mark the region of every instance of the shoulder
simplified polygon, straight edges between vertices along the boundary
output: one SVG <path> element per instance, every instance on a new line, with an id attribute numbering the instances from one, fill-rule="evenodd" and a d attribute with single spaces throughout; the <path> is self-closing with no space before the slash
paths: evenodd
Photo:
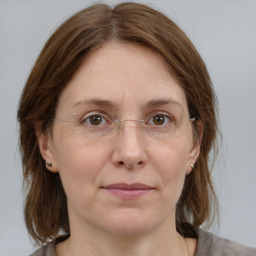
<path id="1" fill-rule="evenodd" d="M 41 247 L 35 251 L 35 252 L 30 255 L 31 256 L 56 256 L 55 251 L 55 241 L 54 241 L 50 243 Z"/>
<path id="2" fill-rule="evenodd" d="M 56 244 L 62 242 L 68 238 L 69 236 L 69 234 L 63 234 L 53 240 L 47 244 L 43 246 L 38 249 L 33 253 L 30 255 L 28 256 L 56 256 L 55 250 L 56 248 Z"/>
<path id="3" fill-rule="evenodd" d="M 244 246 L 238 243 L 216 236 L 209 232 L 204 231 L 200 229 L 196 230 L 198 237 L 198 244 L 197 249 L 196 256 L 256 256 L 256 249 Z"/>

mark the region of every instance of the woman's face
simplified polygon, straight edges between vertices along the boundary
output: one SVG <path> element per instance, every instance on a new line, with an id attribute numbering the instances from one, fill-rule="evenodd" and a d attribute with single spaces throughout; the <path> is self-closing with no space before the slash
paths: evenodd
<path id="1" fill-rule="evenodd" d="M 56 117 L 51 135 L 42 135 L 38 137 L 42 154 L 46 161 L 52 163 L 52 167 L 47 168 L 53 172 L 59 172 L 67 197 L 71 231 L 80 229 L 95 230 L 121 235 L 126 235 L 142 234 L 169 225 L 175 225 L 175 207 L 182 191 L 185 175 L 191 171 L 191 164 L 195 163 L 199 150 L 199 145 L 193 143 L 192 128 L 192 122 L 189 117 L 185 95 L 182 89 L 171 76 L 162 57 L 147 48 L 133 44 L 129 44 L 111 42 L 91 52 L 60 96 L 56 112 Z M 116 120 L 127 119 L 121 123 L 116 122 L 116 127 L 112 128 Z"/>

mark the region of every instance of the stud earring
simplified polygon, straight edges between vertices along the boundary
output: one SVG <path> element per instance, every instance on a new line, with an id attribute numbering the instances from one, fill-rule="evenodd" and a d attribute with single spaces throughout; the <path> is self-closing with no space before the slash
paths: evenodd
<path id="1" fill-rule="evenodd" d="M 47 166 L 50 167 L 52 167 L 52 163 L 51 162 L 47 162 Z"/>
<path id="2" fill-rule="evenodd" d="M 191 168 L 193 169 L 194 168 L 194 164 L 190 164 Z"/>

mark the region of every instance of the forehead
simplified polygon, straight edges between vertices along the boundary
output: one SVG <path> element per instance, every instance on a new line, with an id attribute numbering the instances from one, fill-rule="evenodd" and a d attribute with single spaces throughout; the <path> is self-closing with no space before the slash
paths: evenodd
<path id="1" fill-rule="evenodd" d="M 185 109 L 187 108 L 186 99 L 185 95 L 181 87 L 170 74 L 168 67 L 163 57 L 146 47 L 130 43 L 125 43 L 111 42 L 96 49 L 92 50 L 87 56 L 71 80 L 62 93 L 59 100 L 57 111 L 60 109 L 66 111 L 75 106 L 80 102 L 90 102 L 91 99 L 94 99 L 111 102 L 118 107 L 127 107 L 131 109 L 142 105 L 146 102 L 157 100 L 170 100 L 179 104 Z"/>

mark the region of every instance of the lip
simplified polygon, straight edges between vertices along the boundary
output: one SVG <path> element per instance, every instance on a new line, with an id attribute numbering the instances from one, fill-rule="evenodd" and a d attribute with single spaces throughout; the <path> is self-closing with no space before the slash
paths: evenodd
<path id="1" fill-rule="evenodd" d="M 115 184 L 111 184 L 103 187 L 101 188 L 107 191 L 113 195 L 118 197 L 122 199 L 137 199 L 151 192 L 154 188 L 150 186 L 144 184 L 138 183 L 131 184 L 121 183 L 117 183 Z"/>

